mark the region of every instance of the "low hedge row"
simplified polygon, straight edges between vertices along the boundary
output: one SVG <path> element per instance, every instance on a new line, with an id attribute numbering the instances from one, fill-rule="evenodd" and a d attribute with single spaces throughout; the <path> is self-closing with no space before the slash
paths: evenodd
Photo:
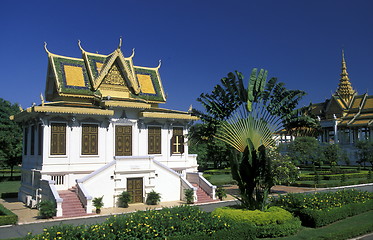
<path id="1" fill-rule="evenodd" d="M 302 208 L 299 212 L 295 212 L 296 215 L 299 216 L 304 226 L 313 227 L 321 227 L 345 218 L 359 214 L 373 209 L 373 200 L 368 200 L 367 202 L 361 203 L 353 203 L 344 205 L 338 208 L 334 208 L 325 210 L 303 209 Z"/>
<path id="2" fill-rule="evenodd" d="M 8 192 L 6 193 L 1 193 L 1 197 L 2 199 L 9 198 L 18 198 L 18 192 Z"/>
<path id="3" fill-rule="evenodd" d="M 0 226 L 3 225 L 9 225 L 16 224 L 18 220 L 18 216 L 9 210 L 10 209 L 5 208 L 1 203 L 0 206 Z"/>
<path id="4" fill-rule="evenodd" d="M 257 210 L 253 211 L 242 209 L 237 209 L 226 207 L 218 208 L 213 211 L 213 214 L 220 216 L 224 218 L 227 218 L 239 223 L 254 224 L 256 227 L 256 237 L 279 237 L 291 235 L 297 232 L 301 225 L 301 221 L 297 218 L 293 217 L 291 213 L 281 208 L 277 207 L 272 207 L 265 211 L 261 211 Z"/>
<path id="5" fill-rule="evenodd" d="M 215 232 L 214 231 L 211 235 L 207 235 L 203 233 L 197 233 L 188 235 L 178 236 L 172 236 L 166 239 L 171 240 L 188 240 L 192 239 L 205 240 L 240 240 L 238 239 L 252 240 L 256 239 L 256 236 L 257 232 L 256 227 L 252 224 L 239 223 L 235 223 L 230 229 L 219 230 Z"/>
<path id="6" fill-rule="evenodd" d="M 342 178 L 343 174 L 326 174 L 328 175 L 319 174 L 320 180 L 339 180 Z M 363 178 L 367 178 L 368 177 L 368 173 L 346 173 L 345 175 L 344 173 L 345 179 Z M 299 181 L 312 181 L 315 179 L 315 175 L 306 175 L 299 177 Z"/>
<path id="7" fill-rule="evenodd" d="M 345 182 L 338 182 L 322 183 L 316 184 L 316 187 L 319 188 L 336 187 L 340 186 L 353 185 L 361 184 L 372 183 L 373 181 L 373 179 L 360 179 L 358 180 L 348 180 Z M 312 179 L 312 182 L 306 183 L 308 182 L 295 182 L 290 184 L 291 186 L 302 187 L 308 187 L 312 188 L 315 187 L 315 184 Z"/>

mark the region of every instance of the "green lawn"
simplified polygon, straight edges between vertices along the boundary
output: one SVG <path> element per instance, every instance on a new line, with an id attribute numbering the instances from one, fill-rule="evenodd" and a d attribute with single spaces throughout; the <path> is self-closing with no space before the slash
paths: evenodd
<path id="1" fill-rule="evenodd" d="M 218 186 L 230 184 L 235 184 L 233 179 L 232 178 L 231 174 L 215 174 L 213 175 L 207 174 L 202 175 L 212 184 Z"/>
<path id="2" fill-rule="evenodd" d="M 0 182 L 0 194 L 2 193 L 9 192 L 7 193 L 12 192 L 18 192 L 18 190 L 20 186 L 20 181 L 3 181 L 5 182 Z"/>
<path id="3" fill-rule="evenodd" d="M 295 240 L 304 239 L 311 240 L 309 239 L 337 240 L 348 239 L 354 237 L 363 235 L 368 233 L 373 232 L 373 210 L 365 213 L 358 215 L 342 220 L 321 228 L 308 228 L 304 227 L 295 235 L 287 237 L 279 238 L 277 239 L 290 240 Z"/>

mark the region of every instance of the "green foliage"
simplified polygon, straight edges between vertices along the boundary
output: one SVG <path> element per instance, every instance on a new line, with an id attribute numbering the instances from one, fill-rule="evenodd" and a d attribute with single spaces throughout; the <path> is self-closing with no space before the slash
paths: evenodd
<path id="1" fill-rule="evenodd" d="M 0 205 L 0 226 L 5 225 L 12 225 L 17 223 L 18 221 L 18 216 L 8 209 L 6 208 L 1 204 Z"/>
<path id="2" fill-rule="evenodd" d="M 39 216 L 42 218 L 51 218 L 55 216 L 57 212 L 55 203 L 53 201 L 47 200 L 42 200 L 38 205 L 39 212 Z"/>
<path id="3" fill-rule="evenodd" d="M 29 235 L 27 239 L 81 239 L 167 239 L 173 236 L 187 236 L 199 233 L 205 236 L 210 236 L 218 231 L 232 228 L 231 223 L 221 218 L 202 211 L 195 207 L 185 206 L 170 208 L 164 208 L 161 210 L 151 210 L 129 214 L 114 216 L 107 219 L 104 223 L 86 226 L 82 225 L 81 226 L 63 225 L 54 226 L 45 230 L 43 234 L 33 236 Z"/>
<path id="4" fill-rule="evenodd" d="M 315 165 L 321 166 L 323 163 L 324 159 L 324 155 L 319 143 L 314 137 L 297 137 L 294 141 L 288 144 L 288 155 L 293 162 L 297 164 L 303 164 L 308 165 L 309 161 Z"/>
<path id="5" fill-rule="evenodd" d="M 118 201 L 119 199 L 119 204 L 121 207 L 128 208 L 129 205 L 128 205 L 131 201 L 132 198 L 129 192 L 125 191 L 123 191 L 120 195 Z"/>
<path id="6" fill-rule="evenodd" d="M 334 192 L 325 192 L 309 194 L 291 194 L 281 195 L 277 198 L 273 199 L 272 203 L 276 206 L 279 206 L 291 212 L 295 212 L 301 209 L 325 210 L 329 209 L 338 208 L 344 205 L 354 203 L 363 203 L 369 200 L 373 199 L 373 194 L 365 191 L 347 190 L 341 190 Z"/>
<path id="7" fill-rule="evenodd" d="M 365 202 L 360 202 L 347 204 L 337 208 L 319 210 L 311 209 L 304 209 L 300 210 L 297 214 L 300 218 L 304 226 L 315 227 L 321 227 L 345 218 L 353 216 L 373 209 L 373 200 L 369 200 Z"/>
<path id="8" fill-rule="evenodd" d="M 373 142 L 371 141 L 358 141 L 355 145 L 355 146 L 357 149 L 358 150 L 356 154 L 358 159 L 359 159 L 358 162 L 360 164 L 370 163 L 372 167 L 372 171 L 373 169 Z"/>
<path id="9" fill-rule="evenodd" d="M 215 192 L 217 197 L 221 200 L 222 200 L 227 197 L 226 191 L 223 187 L 219 187 L 215 190 L 217 191 Z"/>
<path id="10" fill-rule="evenodd" d="M 9 166 L 13 171 L 13 167 L 21 163 L 22 159 L 22 129 L 20 125 L 14 121 L 10 120 L 10 116 L 16 114 L 20 112 L 18 104 L 12 104 L 4 99 L 0 98 L 0 167 Z"/>
<path id="11" fill-rule="evenodd" d="M 280 154 L 278 151 L 273 150 L 269 150 L 268 152 L 268 156 L 271 160 L 271 167 L 273 182 L 275 185 L 279 185 L 283 184 L 287 185 L 293 182 L 299 178 L 299 169 L 290 159 L 287 155 Z"/>
<path id="12" fill-rule="evenodd" d="M 152 191 L 148 193 L 146 201 L 146 204 L 151 205 L 157 205 L 160 201 L 161 198 L 160 193 L 158 193 L 153 190 Z"/>
<path id="13" fill-rule="evenodd" d="M 96 209 L 100 209 L 102 208 L 104 204 L 103 203 L 103 196 L 101 197 L 97 197 L 92 200 L 92 202 L 94 206 Z"/>
<path id="14" fill-rule="evenodd" d="M 194 193 L 193 189 L 185 189 L 184 191 L 185 199 L 188 205 L 189 204 L 193 204 L 194 202 Z"/>
<path id="15" fill-rule="evenodd" d="M 276 237 L 285 236 L 293 234 L 299 230 L 301 223 L 298 219 L 293 217 L 291 213 L 283 209 L 276 207 L 272 207 L 265 211 L 261 211 L 257 210 L 251 211 L 244 209 L 237 209 L 226 207 L 222 208 L 218 208 L 213 211 L 213 214 L 230 219 L 236 222 L 244 223 L 253 224 L 257 227 L 257 237 Z"/>

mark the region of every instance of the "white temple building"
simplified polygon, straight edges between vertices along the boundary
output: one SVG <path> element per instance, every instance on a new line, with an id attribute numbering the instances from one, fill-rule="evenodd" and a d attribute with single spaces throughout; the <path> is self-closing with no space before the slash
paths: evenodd
<path id="1" fill-rule="evenodd" d="M 131 192 L 132 203 L 145 202 L 148 193 L 153 190 L 161 194 L 161 202 L 183 200 L 185 189 L 194 189 L 195 202 L 202 201 L 202 195 L 197 193 L 202 192 L 208 195 L 210 200 L 215 199 L 215 186 L 211 185 L 197 170 L 196 155 L 188 154 L 187 136 L 189 123 L 198 119 L 189 113 L 161 108 L 158 105 L 167 102 L 159 73 L 160 65 L 153 68 L 136 66 L 133 62 L 134 53 L 128 57 L 124 57 L 121 48 L 121 42 L 115 51 L 108 55 L 85 52 L 79 43 L 83 58 L 74 58 L 62 56 L 51 53 L 45 48 L 48 54 L 48 70 L 46 82 L 45 99 L 41 95 L 41 104 L 26 109 L 11 118 L 23 125 L 24 133 L 24 146 L 22 166 L 22 180 L 18 198 L 33 208 L 40 200 L 49 199 L 56 202 L 58 216 L 74 216 L 80 213 L 92 213 L 92 198 L 103 196 L 104 207 L 117 207 L 118 195 L 125 191 Z"/>

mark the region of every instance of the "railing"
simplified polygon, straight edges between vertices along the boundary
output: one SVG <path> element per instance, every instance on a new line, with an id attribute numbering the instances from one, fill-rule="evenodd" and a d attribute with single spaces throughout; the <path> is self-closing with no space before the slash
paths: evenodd
<path id="1" fill-rule="evenodd" d="M 91 213 L 92 211 L 92 196 L 89 195 L 82 182 L 77 182 L 76 187 L 77 185 L 77 194 L 80 201 L 83 205 L 86 211 L 86 213 Z"/>
<path id="2" fill-rule="evenodd" d="M 213 185 L 206 180 L 202 175 L 202 173 L 187 173 L 187 175 L 186 179 L 191 183 L 198 184 L 205 192 L 209 194 L 211 198 L 215 200 L 216 199 L 215 194 L 216 186 Z"/>
<path id="3" fill-rule="evenodd" d="M 43 179 L 41 181 L 41 188 L 44 190 L 41 192 L 42 198 L 43 201 L 45 199 L 54 201 L 56 204 L 56 209 L 57 211 L 56 216 L 58 217 L 62 216 L 62 205 L 63 199 L 61 198 L 60 197 L 55 187 L 55 182 L 51 180 L 47 180 Z"/>

